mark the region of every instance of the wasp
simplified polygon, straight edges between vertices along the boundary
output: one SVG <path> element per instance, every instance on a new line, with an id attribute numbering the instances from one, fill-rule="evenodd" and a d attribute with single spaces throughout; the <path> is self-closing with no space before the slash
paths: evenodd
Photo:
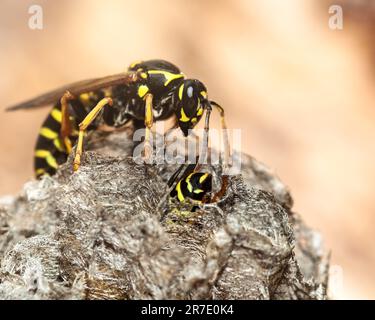
<path id="1" fill-rule="evenodd" d="M 184 204 L 188 202 L 192 203 L 191 211 L 193 212 L 201 205 L 215 203 L 223 197 L 227 190 L 229 181 L 227 175 L 222 175 L 222 182 L 220 190 L 213 196 L 209 198 L 209 195 L 212 191 L 212 182 L 213 178 L 211 173 L 205 172 L 201 172 L 200 169 L 201 165 L 197 161 L 194 163 L 185 165 L 184 163 L 178 168 L 168 180 L 167 184 L 170 189 L 169 193 L 170 197 L 177 199 L 178 202 Z"/>
<path id="2" fill-rule="evenodd" d="M 6 109 L 10 111 L 35 108 L 55 103 L 40 129 L 35 148 L 34 161 L 35 174 L 37 178 L 45 174 L 53 175 L 61 164 L 66 162 L 68 156 L 72 151 L 72 146 L 76 145 L 73 167 L 75 172 L 80 167 L 83 150 L 83 141 L 86 133 L 98 129 L 103 125 L 117 129 L 132 121 L 134 129 L 145 128 L 144 149 L 144 155 L 147 159 L 150 155 L 149 143 L 153 122 L 174 117 L 175 121 L 174 127 L 179 127 L 186 138 L 191 130 L 195 127 L 205 112 L 205 138 L 208 146 L 209 117 L 213 106 L 220 112 L 222 128 L 226 129 L 224 118 L 224 109 L 215 102 L 208 99 L 207 90 L 204 84 L 196 79 L 187 79 L 180 69 L 173 64 L 164 60 L 149 60 L 132 63 L 126 72 L 105 77 L 81 81 L 67 85 Z M 229 150 L 224 153 L 228 159 Z"/>

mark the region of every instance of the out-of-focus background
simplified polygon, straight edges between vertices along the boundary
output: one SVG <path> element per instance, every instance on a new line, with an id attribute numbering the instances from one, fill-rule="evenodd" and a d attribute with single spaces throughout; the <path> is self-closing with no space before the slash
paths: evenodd
<path id="1" fill-rule="evenodd" d="M 375 251 L 373 246 L 375 219 L 375 90 L 375 49 L 373 38 L 375 23 L 375 1 L 336 0 L 332 2 L 311 0 L 246 0 L 234 1 L 212 0 L 190 0 L 180 1 L 158 0 L 116 1 L 110 0 L 22 1 L 1 0 L 0 8 L 0 195 L 16 193 L 27 179 L 32 178 L 32 154 L 37 132 L 49 109 L 41 109 L 31 112 L 4 113 L 5 107 L 70 82 L 120 72 L 136 59 L 162 58 L 174 62 L 189 76 L 198 78 L 206 84 L 210 96 L 226 107 L 229 128 L 242 128 L 242 149 L 273 168 L 291 190 L 295 201 L 295 210 L 301 213 L 308 224 L 321 231 L 326 241 L 326 246 L 332 250 L 333 277 L 332 298 L 375 298 Z M 331 30 L 328 25 L 329 7 L 333 4 L 343 5 L 344 30 Z M 30 30 L 28 9 L 34 3 L 43 7 L 43 30 Z"/>

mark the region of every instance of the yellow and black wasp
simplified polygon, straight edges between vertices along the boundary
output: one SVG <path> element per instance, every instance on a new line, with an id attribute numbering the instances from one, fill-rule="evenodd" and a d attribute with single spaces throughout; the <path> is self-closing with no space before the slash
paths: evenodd
<path id="1" fill-rule="evenodd" d="M 135 129 L 146 128 L 145 141 L 145 157 L 150 152 L 146 149 L 150 136 L 153 122 L 175 117 L 176 124 L 182 131 L 185 137 L 189 136 L 189 132 L 198 122 L 206 111 L 205 132 L 208 140 L 209 120 L 212 106 L 218 109 L 221 115 L 223 128 L 225 129 L 224 114 L 223 108 L 213 101 L 208 100 L 207 90 L 203 83 L 195 79 L 186 79 L 183 73 L 172 63 L 162 60 L 148 60 L 131 64 L 126 72 L 110 76 L 77 82 L 57 89 L 9 108 L 9 111 L 34 108 L 54 103 L 56 103 L 43 123 L 35 146 L 35 175 L 39 177 L 45 174 L 53 175 L 60 164 L 66 162 L 74 144 L 77 144 L 73 167 L 75 171 L 79 168 L 83 149 L 83 139 L 85 132 L 95 130 L 104 124 L 119 129 L 131 120 Z M 229 150 L 225 150 L 225 156 L 228 157 Z"/>
<path id="2" fill-rule="evenodd" d="M 183 203 L 187 202 L 186 199 L 193 205 L 190 211 L 194 212 L 200 205 L 214 203 L 221 199 L 226 192 L 228 185 L 228 176 L 223 174 L 221 188 L 214 196 L 210 197 L 209 195 L 212 191 L 212 183 L 213 177 L 211 173 L 198 171 L 201 165 L 196 160 L 196 163 L 181 165 L 173 174 L 169 179 L 167 184 L 170 189 L 169 195 L 173 198 L 177 199 L 178 202 Z"/>

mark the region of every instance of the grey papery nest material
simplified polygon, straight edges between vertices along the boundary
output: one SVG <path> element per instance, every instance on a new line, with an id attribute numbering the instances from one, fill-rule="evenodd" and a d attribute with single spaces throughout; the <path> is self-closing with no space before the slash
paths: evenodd
<path id="1" fill-rule="evenodd" d="M 136 165 L 128 155 L 132 145 L 125 131 L 97 139 L 84 155 L 83 164 L 77 173 L 72 174 L 71 157 L 55 177 L 26 183 L 19 196 L 0 198 L 0 298 L 5 299 L 326 299 L 329 261 L 323 247 L 320 235 L 306 226 L 298 215 L 292 211 L 292 199 L 285 185 L 263 165 L 250 156 L 242 154 L 242 174 L 230 177 L 230 185 L 225 199 L 216 205 L 209 206 L 190 214 L 178 214 L 169 200 L 160 205 L 168 190 L 166 182 L 177 166 L 165 165 L 150 166 Z M 216 188 L 220 180 L 220 169 L 211 166 Z"/>

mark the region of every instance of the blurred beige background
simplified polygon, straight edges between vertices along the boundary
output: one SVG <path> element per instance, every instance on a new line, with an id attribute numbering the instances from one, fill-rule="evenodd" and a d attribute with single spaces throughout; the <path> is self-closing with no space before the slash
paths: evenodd
<path id="1" fill-rule="evenodd" d="M 296 209 L 309 224 L 323 233 L 327 247 L 332 249 L 332 262 L 336 271 L 334 279 L 339 280 L 342 269 L 343 285 L 338 281 L 332 288 L 333 298 L 375 298 L 375 252 L 373 248 L 375 217 L 375 143 L 374 107 L 375 63 L 372 41 L 374 14 L 370 1 L 335 1 L 344 5 L 344 30 L 334 31 L 328 28 L 328 9 L 331 2 L 308 0 L 175 1 L 159 0 L 115 1 L 109 0 L 23 1 L 1 0 L 0 5 L 0 195 L 18 192 L 22 184 L 32 176 L 32 152 L 39 127 L 49 109 L 42 109 L 32 112 L 4 113 L 5 107 L 53 88 L 74 81 L 123 71 L 135 59 L 162 58 L 174 62 L 189 76 L 199 78 L 208 86 L 210 96 L 226 107 L 228 127 L 242 129 L 242 149 L 273 168 L 292 191 Z M 44 30 L 29 30 L 28 25 L 28 7 L 36 3 L 42 5 L 44 12 Z"/>

